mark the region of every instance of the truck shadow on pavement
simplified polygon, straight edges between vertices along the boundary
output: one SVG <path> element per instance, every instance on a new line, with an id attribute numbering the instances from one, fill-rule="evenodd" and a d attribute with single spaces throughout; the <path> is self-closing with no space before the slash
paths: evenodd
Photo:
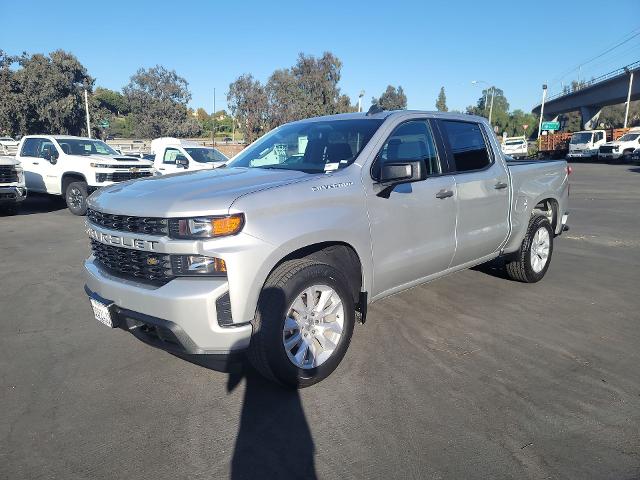
<path id="1" fill-rule="evenodd" d="M 46 213 L 50 213 L 65 209 L 66 209 L 66 205 L 63 199 L 58 197 L 41 194 L 33 194 L 31 192 L 18 208 L 16 213 L 10 214 L 0 209 L 0 217 L 9 216 L 19 216 Z"/>
<path id="2" fill-rule="evenodd" d="M 227 382 L 227 392 L 230 393 L 244 384 L 244 395 L 238 430 L 233 453 L 230 478 L 234 480 L 255 479 L 316 479 L 315 464 L 315 448 L 298 389 L 284 387 L 266 379 L 253 369 L 246 358 L 234 359 L 223 365 L 208 361 L 206 356 L 179 355 L 182 359 L 206 368 L 229 374 Z M 258 307 L 259 312 L 268 301 L 269 308 L 281 310 L 284 319 L 286 304 L 282 289 L 271 287 L 263 290 Z"/>
<path id="3" fill-rule="evenodd" d="M 233 372 L 228 376 L 227 391 L 232 392 L 244 380 L 244 396 L 236 441 L 231 466 L 231 480 L 238 480 L 258 478 L 273 479 L 284 478 L 316 479 L 314 462 L 315 448 L 310 429 L 302 405 L 299 390 L 291 388 L 284 388 L 264 378 L 245 361 L 242 370 Z M 278 312 L 284 319 L 287 307 L 285 295 L 281 288 L 269 287 L 262 291 L 257 308 L 259 312 L 267 308 L 272 312 Z M 270 317 L 266 313 L 261 315 L 263 320 Z"/>
<path id="4" fill-rule="evenodd" d="M 315 448 L 310 429 L 304 413 L 298 390 L 283 388 L 265 379 L 247 365 L 241 373 L 233 373 L 229 375 L 227 388 L 230 393 L 245 379 L 245 391 L 238 431 L 231 464 L 231 479 L 238 480 L 259 478 L 272 479 L 287 478 L 316 479 L 314 459 Z"/>

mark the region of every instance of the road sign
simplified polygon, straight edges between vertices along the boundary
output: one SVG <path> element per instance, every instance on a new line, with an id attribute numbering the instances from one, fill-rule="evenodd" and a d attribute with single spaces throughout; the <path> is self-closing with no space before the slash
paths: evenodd
<path id="1" fill-rule="evenodd" d="M 100 127 L 105 129 L 110 127 L 110 122 L 107 120 L 102 120 L 99 124 Z"/>
<path id="2" fill-rule="evenodd" d="M 549 121 L 547 122 L 542 122 L 541 129 L 544 130 L 551 130 L 555 131 L 560 129 L 560 122 L 557 122 Z"/>

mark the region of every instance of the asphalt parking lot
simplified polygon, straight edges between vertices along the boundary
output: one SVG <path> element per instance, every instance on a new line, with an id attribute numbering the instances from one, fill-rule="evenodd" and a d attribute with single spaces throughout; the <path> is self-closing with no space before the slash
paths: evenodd
<path id="1" fill-rule="evenodd" d="M 39 196 L 28 199 L 21 215 L 0 218 L 0 389 L 0 479 L 221 478 L 505 478 L 640 479 L 640 166 L 573 164 L 570 230 L 557 240 L 550 270 L 543 282 L 529 286 L 507 280 L 487 269 L 465 271 L 373 304 L 366 325 L 357 327 L 348 353 L 339 369 L 323 383 L 299 392 L 280 390 L 246 369 L 230 375 L 202 368 L 146 345 L 122 331 L 111 331 L 94 321 L 83 288 L 81 264 L 88 251 L 81 218 L 74 217 L 60 204 Z"/>

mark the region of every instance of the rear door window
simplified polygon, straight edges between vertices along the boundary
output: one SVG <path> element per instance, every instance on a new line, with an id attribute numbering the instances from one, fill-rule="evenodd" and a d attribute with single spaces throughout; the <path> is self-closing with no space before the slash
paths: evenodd
<path id="1" fill-rule="evenodd" d="M 455 168 L 457 172 L 467 172 L 485 169 L 493 162 L 483 133 L 480 124 L 474 122 L 470 122 L 453 120 L 442 120 L 440 123 L 443 135 L 448 143 L 454 162 Z"/>

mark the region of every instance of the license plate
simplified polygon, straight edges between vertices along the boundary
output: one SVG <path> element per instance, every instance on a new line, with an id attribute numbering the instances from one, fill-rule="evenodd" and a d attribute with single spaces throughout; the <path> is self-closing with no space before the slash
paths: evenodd
<path id="1" fill-rule="evenodd" d="M 96 320 L 109 327 L 114 329 L 114 324 L 109 306 L 98 301 L 93 298 L 90 298 L 91 305 L 95 316 Z"/>

